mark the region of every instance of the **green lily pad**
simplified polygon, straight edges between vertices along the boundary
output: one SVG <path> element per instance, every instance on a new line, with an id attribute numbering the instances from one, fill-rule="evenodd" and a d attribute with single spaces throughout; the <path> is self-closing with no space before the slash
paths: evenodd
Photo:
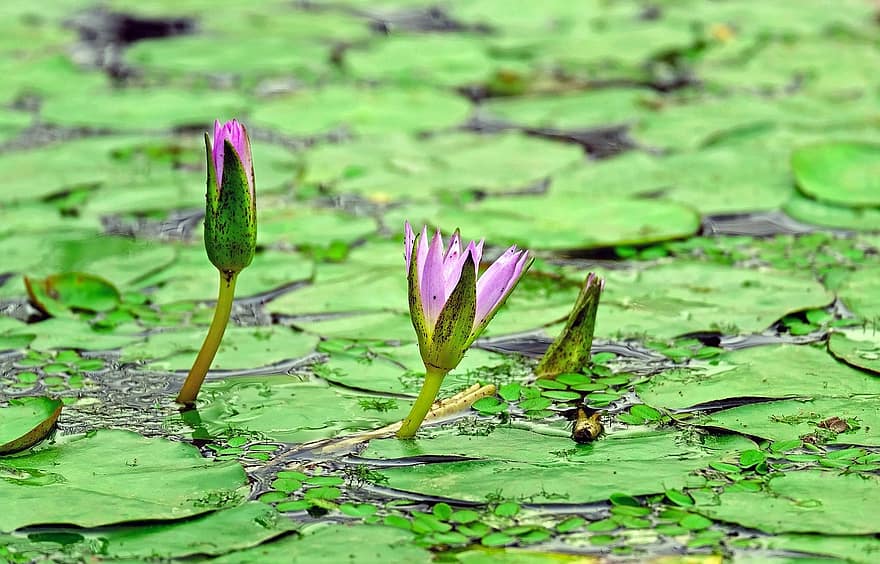
<path id="1" fill-rule="evenodd" d="M 839 298 L 849 310 L 859 317 L 872 322 L 880 317 L 880 267 L 874 266 L 866 266 L 849 274 L 842 281 L 837 289 Z"/>
<path id="2" fill-rule="evenodd" d="M 269 306 L 271 311 L 295 315 L 304 315 L 326 313 L 393 311 L 408 312 L 407 289 L 405 266 L 401 259 L 401 264 L 393 267 L 383 266 L 364 268 L 349 261 L 342 264 L 330 264 L 318 265 L 314 283 L 308 286 L 290 292 L 274 300 Z"/>
<path id="3" fill-rule="evenodd" d="M 548 177 L 567 166 L 580 163 L 584 157 L 580 148 L 518 134 L 482 135 L 455 133 L 435 136 L 425 140 L 416 140 L 408 136 L 385 136 L 380 143 L 371 138 L 348 144 L 319 146 L 304 155 L 304 181 L 328 186 L 338 193 L 357 193 L 379 201 L 386 199 L 420 201 L 435 196 L 472 192 L 493 193 L 523 189 Z"/>
<path id="4" fill-rule="evenodd" d="M 771 131 L 781 126 L 792 127 L 811 132 L 820 132 L 828 129 L 859 126 L 872 123 L 876 119 L 877 109 L 866 101 L 845 105 L 805 95 L 782 96 L 771 98 L 742 94 L 727 96 L 706 96 L 695 98 L 685 97 L 671 103 L 658 104 L 652 113 L 645 116 L 630 133 L 636 141 L 647 146 L 675 150 L 703 148 L 727 137 L 732 137 L 753 131 Z"/>
<path id="5" fill-rule="evenodd" d="M 383 393 L 400 393 L 417 394 L 423 382 L 424 367 L 417 345 L 413 343 L 400 346 L 374 345 L 370 347 L 353 343 L 343 350 L 331 352 L 329 359 L 316 370 L 321 377 L 331 382 L 354 388 Z M 505 356 L 475 348 L 468 351 L 460 364 L 444 378 L 442 389 L 447 394 L 478 382 L 494 383 L 492 368 L 502 366 L 505 360 Z"/>
<path id="6" fill-rule="evenodd" d="M 265 564 L 336 564 L 343 562 L 354 564 L 368 564 L 378 562 L 405 562 L 415 564 L 427 564 L 433 561 L 432 553 L 411 543 L 413 536 L 411 532 L 392 527 L 356 524 L 352 525 L 325 525 L 303 536 L 289 536 L 274 542 L 223 556 L 214 560 L 218 564 L 249 564 L 256 561 Z"/>
<path id="7" fill-rule="evenodd" d="M 607 499 L 612 493 L 624 491 L 632 495 L 660 493 L 670 488 L 682 487 L 689 482 L 689 473 L 719 458 L 723 452 L 754 448 L 751 441 L 738 436 L 714 437 L 688 442 L 675 432 L 617 432 L 588 445 L 578 445 L 567 436 L 541 434 L 516 428 L 498 427 L 486 436 L 462 436 L 454 429 L 433 430 L 428 438 L 406 441 L 395 439 L 374 440 L 362 455 L 367 458 L 391 459 L 418 456 L 463 456 L 479 458 L 475 461 L 432 463 L 382 469 L 390 487 L 416 493 L 481 502 L 490 494 L 509 499 L 523 499 L 530 502 L 571 503 L 587 503 Z"/>
<path id="8" fill-rule="evenodd" d="M 106 543 L 102 553 L 111 558 L 178 558 L 195 555 L 218 555 L 249 548 L 297 528 L 295 523 L 286 519 L 270 506 L 257 502 L 249 502 L 240 506 L 213 512 L 193 519 L 174 522 L 127 528 L 106 530 L 101 536 Z"/>
<path id="9" fill-rule="evenodd" d="M 0 464 L 4 479 L 0 481 L 0 495 L 10 502 L 0 517 L 0 530 L 7 531 L 38 524 L 67 524 L 90 527 L 129 521 L 179 519 L 238 504 L 245 495 L 246 475 L 238 463 L 219 464 L 204 459 L 196 448 L 188 444 L 160 439 L 148 439 L 127 431 L 103 430 L 92 434 L 60 441 L 50 447 L 22 455 L 2 458 Z M 157 486 L 157 476 L 162 476 L 161 484 Z"/>
<path id="10" fill-rule="evenodd" d="M 843 535 L 839 536 L 804 534 L 783 534 L 766 538 L 759 541 L 761 545 L 769 549 L 828 556 L 862 564 L 871 564 L 880 550 L 880 539 L 870 536 Z"/>
<path id="11" fill-rule="evenodd" d="M 794 219 L 810 224 L 825 227 L 863 231 L 877 231 L 880 227 L 880 209 L 870 208 L 853 208 L 833 205 L 809 199 L 795 193 L 788 202 L 784 205 L 783 210 Z"/>
<path id="12" fill-rule="evenodd" d="M 137 342 L 143 339 L 141 327 L 132 327 L 118 328 L 111 332 L 97 330 L 84 320 L 76 318 L 52 318 L 38 323 L 25 326 L 8 332 L 6 336 L 25 335 L 36 335 L 28 348 L 39 351 L 50 351 L 56 349 L 71 349 L 95 351 L 114 350 Z"/>
<path id="13" fill-rule="evenodd" d="M 282 361 L 302 358 L 313 352 L 318 341 L 315 337 L 296 332 L 284 326 L 252 327 L 232 327 L 227 328 L 212 366 L 213 370 L 239 370 L 274 364 Z M 148 336 L 141 342 L 127 346 L 123 351 L 120 360 L 124 362 L 145 362 L 145 369 L 173 371 L 189 370 L 205 338 L 206 328 L 197 328 L 156 333 Z"/>
<path id="14" fill-rule="evenodd" d="M 46 122 L 58 125 L 102 127 L 118 130 L 163 130 L 185 126 L 200 126 L 206 130 L 217 116 L 235 116 L 244 114 L 248 101 L 241 95 L 232 91 L 212 90 L 197 91 L 171 88 L 128 88 L 115 90 L 107 89 L 92 89 L 71 91 L 64 97 L 47 99 L 41 110 L 41 116 Z"/>
<path id="15" fill-rule="evenodd" d="M 43 440 L 52 430 L 61 412 L 62 401 L 45 397 L 29 397 L 11 400 L 9 405 L 5 407 L 0 407 L 0 455 L 6 455 L 27 449 Z"/>
<path id="16" fill-rule="evenodd" d="M 313 91 L 305 91 L 274 99 L 256 107 L 252 113 L 253 126 L 272 128 L 288 135 L 309 136 L 324 134 L 343 129 L 358 135 L 381 135 L 398 132 L 411 133 L 451 127 L 463 123 L 471 109 L 465 100 L 453 95 L 423 88 L 360 88 L 341 86 L 329 86 Z"/>
<path id="17" fill-rule="evenodd" d="M 67 88 L 82 90 L 93 88 L 97 89 L 108 86 L 107 75 L 97 70 L 86 70 L 73 63 L 68 57 L 57 52 L 48 52 L 36 55 L 32 53 L 27 56 L 16 57 L 6 56 L 0 58 L 0 72 L 7 78 L 0 86 L 0 99 L 5 104 L 11 104 L 15 99 L 25 96 L 38 96 L 42 99 L 65 96 Z M 43 8 L 35 18 L 44 20 L 48 10 Z M 9 19 L 8 12 L 4 10 L 4 16 Z M 10 37 L 5 35 L 1 42 Z M 20 42 L 15 46 L 20 48 Z"/>
<path id="18" fill-rule="evenodd" d="M 725 213 L 776 209 L 786 202 L 794 191 L 786 161 L 788 148 L 769 147 L 764 138 L 732 146 L 721 146 L 657 157 L 640 152 L 629 152 L 614 158 L 591 162 L 585 166 L 569 169 L 555 176 L 550 190 L 555 193 L 564 193 L 571 198 L 605 199 L 625 197 L 647 197 L 677 202 L 691 207 L 704 214 Z"/>
<path id="19" fill-rule="evenodd" d="M 231 429 L 241 429 L 262 434 L 272 440 L 293 443 L 333 437 L 339 434 L 377 428 L 401 420 L 407 413 L 411 403 L 406 400 L 396 400 L 396 405 L 385 411 L 370 409 L 360 401 L 370 397 L 352 395 L 317 381 L 305 382 L 290 376 L 269 376 L 256 378 L 228 378 L 221 382 L 207 382 L 203 388 L 198 409 L 204 427 L 209 433 L 223 435 Z"/>
<path id="20" fill-rule="evenodd" d="M 809 197 L 834 204 L 851 207 L 872 207 L 880 206 L 880 158 L 880 145 L 836 142 L 812 145 L 800 148 L 792 154 L 791 165 L 800 190 Z"/>
<path id="21" fill-rule="evenodd" d="M 25 276 L 24 282 L 32 303 L 44 313 L 54 316 L 70 315 L 71 311 L 102 312 L 110 311 L 119 305 L 121 298 L 120 293 L 112 283 L 98 276 L 76 272 L 68 272 L 48 276 L 44 279 L 36 279 Z"/>
<path id="22" fill-rule="evenodd" d="M 774 441 L 794 440 L 822 429 L 816 425 L 833 417 L 855 422 L 857 428 L 832 436 L 827 442 L 834 444 L 846 444 L 870 446 L 880 446 L 880 439 L 876 432 L 880 425 L 880 419 L 876 407 L 880 396 L 857 395 L 847 398 L 819 398 L 808 400 L 786 400 L 751 404 L 724 410 L 700 419 L 699 424 L 715 428 L 721 428 Z"/>
<path id="23" fill-rule="evenodd" d="M 239 37 L 232 41 L 227 37 L 196 35 L 137 42 L 126 53 L 126 59 L 134 66 L 156 73 L 215 75 L 235 75 L 257 78 L 294 73 L 301 79 L 308 77 L 315 79 L 330 72 L 331 46 L 314 41 L 292 42 L 290 38 L 261 34 Z"/>
<path id="24" fill-rule="evenodd" d="M 167 303 L 187 301 L 216 300 L 219 284 L 220 274 L 210 262 L 205 252 L 203 244 L 199 243 L 191 245 L 180 245 L 173 247 L 174 259 L 164 268 L 156 270 L 150 275 L 142 277 L 137 281 L 136 287 L 149 293 L 154 303 Z M 312 272 L 312 263 L 299 254 L 269 250 L 259 251 L 250 266 L 238 277 L 236 285 L 236 297 L 241 298 L 256 295 L 276 289 L 295 281 L 308 279 Z M 166 250 L 173 250 L 169 245 Z"/>
<path id="25" fill-rule="evenodd" d="M 680 409 L 726 399 L 739 398 L 767 398 L 782 399 L 794 397 L 815 398 L 846 398 L 854 396 L 880 394 L 880 379 L 835 361 L 823 350 L 810 346 L 777 345 L 750 348 L 724 354 L 720 357 L 723 362 L 703 369 L 676 369 L 656 375 L 650 381 L 635 386 L 639 397 L 648 405 L 670 409 Z"/>
<path id="26" fill-rule="evenodd" d="M 431 84 L 450 87 L 481 83 L 488 79 L 493 70 L 502 64 L 491 58 L 484 40 L 480 37 L 452 34 L 439 34 L 424 36 L 412 36 L 400 35 L 374 42 L 361 49 L 350 49 L 345 56 L 345 64 L 353 76 L 367 79 L 393 81 L 402 84 Z"/>
<path id="27" fill-rule="evenodd" d="M 694 234 L 700 226 L 699 216 L 689 208 L 675 203 L 649 200 L 605 199 L 591 202 L 589 206 L 572 205 L 571 197 L 551 194 L 544 196 L 525 196 L 489 199 L 461 206 L 445 206 L 425 219 L 428 224 L 461 228 L 464 234 L 479 234 L 492 244 L 505 245 L 516 243 L 525 248 L 551 250 L 591 249 L 621 245 L 639 245 L 686 237 Z M 411 216 L 411 220 L 424 218 Z"/>
<path id="28" fill-rule="evenodd" d="M 326 247 L 334 242 L 341 242 L 347 245 L 373 234 L 377 228 L 375 219 L 369 217 L 355 216 L 341 211 L 309 208 L 297 206 L 293 208 L 287 207 L 272 208 L 258 212 L 258 244 L 269 245 L 294 246 L 298 248 L 319 247 Z"/>
<path id="29" fill-rule="evenodd" d="M 874 327 L 861 327 L 848 329 L 836 329 L 829 338 L 828 349 L 832 356 L 851 365 L 880 375 L 880 337 Z"/>
<path id="30" fill-rule="evenodd" d="M 752 492 L 738 491 L 726 491 L 719 496 L 717 505 L 700 505 L 696 510 L 712 518 L 738 524 L 770 533 L 818 533 L 834 535 L 872 534 L 880 531 L 880 525 L 874 520 L 865 518 L 872 510 L 880 482 L 876 475 L 843 474 L 812 470 L 786 473 L 770 480 L 765 491 Z"/>
<path id="31" fill-rule="evenodd" d="M 308 333 L 328 338 L 350 339 L 368 341 L 391 342 L 413 342 L 416 338 L 410 318 L 409 313 L 387 312 L 374 312 L 361 314 L 312 318 L 306 317 L 290 322 L 293 326 Z"/>
<path id="32" fill-rule="evenodd" d="M 597 317 L 596 334 L 602 336 L 633 336 L 646 335 L 657 338 L 669 338 L 684 334 L 705 331 L 718 331 L 724 334 L 759 333 L 788 313 L 827 306 L 834 297 L 815 280 L 796 273 L 787 273 L 766 269 L 741 269 L 709 264 L 678 262 L 641 270 L 616 270 L 605 273 L 606 285 Z M 574 279 L 582 279 L 584 274 L 578 273 Z"/>
<path id="33" fill-rule="evenodd" d="M 491 100 L 485 106 L 485 116 L 491 118 L 531 128 L 578 129 L 627 124 L 634 122 L 643 111 L 639 105 L 642 100 L 651 98 L 642 91 L 632 89 L 602 89 L 591 92 L 550 96 L 532 96 L 517 98 Z"/>

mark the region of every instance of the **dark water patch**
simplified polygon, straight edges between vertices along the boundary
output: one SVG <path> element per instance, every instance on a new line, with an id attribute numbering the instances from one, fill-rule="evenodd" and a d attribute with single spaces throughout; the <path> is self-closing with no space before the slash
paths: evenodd
<path id="1" fill-rule="evenodd" d="M 775 235 L 786 235 L 811 233 L 817 230 L 816 227 L 800 222 L 790 217 L 780 210 L 745 213 L 709 215 L 703 218 L 700 235 L 706 236 L 719 235 L 737 235 L 761 237 L 767 237 Z"/>
<path id="2" fill-rule="evenodd" d="M 108 235 L 162 241 L 175 241 L 188 242 L 192 241 L 195 232 L 204 217 L 204 210 L 193 209 L 172 211 L 164 219 L 155 219 L 144 215 L 130 216 L 111 215 L 101 217 L 103 232 Z"/>
<path id="3" fill-rule="evenodd" d="M 65 23 L 77 31 L 80 41 L 75 50 L 74 58 L 91 66 L 102 69 L 112 80 L 123 81 L 134 76 L 134 71 L 123 62 L 122 54 L 126 47 L 138 41 L 149 39 L 156 39 L 194 33 L 197 29 L 196 21 L 192 18 L 178 17 L 152 18 L 98 8 L 81 11 Z"/>
<path id="4" fill-rule="evenodd" d="M 744 396 L 708 402 L 677 410 L 672 410 L 676 413 L 691 413 L 698 412 L 707 414 L 732 408 L 755 404 L 779 401 L 783 399 L 808 399 L 810 398 L 794 396 L 781 398 L 777 397 Z"/>
<path id="5" fill-rule="evenodd" d="M 434 6 L 407 8 L 392 11 L 354 10 L 353 13 L 368 20 L 369 27 L 375 32 L 388 35 L 401 32 L 414 33 L 462 33 L 485 34 L 491 33 L 492 29 L 489 25 L 481 23 L 473 24 L 464 23 L 452 16 L 443 6 Z"/>
<path id="6" fill-rule="evenodd" d="M 480 460 L 479 458 L 453 455 L 421 455 L 395 459 L 373 459 L 363 458 L 356 456 L 348 456 L 341 459 L 342 462 L 367 465 L 377 468 L 384 468 L 407 467 L 426 464 L 464 462 L 476 460 Z"/>
<path id="7" fill-rule="evenodd" d="M 325 355 L 316 353 L 297 359 L 288 359 L 271 364 L 254 368 L 222 370 L 215 369 L 209 370 L 206 376 L 206 380 L 211 381 L 215 380 L 219 381 L 231 377 L 262 376 L 284 374 L 306 376 L 306 371 L 309 366 L 321 362 L 326 359 Z M 182 379 L 188 374 L 188 370 L 178 370 L 170 373 L 171 377 L 182 384 Z"/>
<path id="8" fill-rule="evenodd" d="M 478 116 L 473 118 L 461 128 L 465 130 L 480 133 L 495 133 L 512 130 L 521 131 L 525 134 L 558 142 L 571 143 L 581 146 L 590 157 L 597 159 L 608 158 L 638 147 L 628 135 L 628 124 L 611 124 L 604 126 L 576 129 L 538 128 L 520 126 L 507 122 Z"/>

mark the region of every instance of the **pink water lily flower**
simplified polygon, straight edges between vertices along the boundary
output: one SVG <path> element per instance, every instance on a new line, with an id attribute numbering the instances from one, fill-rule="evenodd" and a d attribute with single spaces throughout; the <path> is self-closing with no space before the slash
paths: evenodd
<path id="1" fill-rule="evenodd" d="M 438 393 L 445 375 L 459 364 L 468 348 L 484 329 L 531 264 L 529 253 L 511 246 L 479 277 L 478 268 L 482 257 L 483 241 L 471 242 L 463 248 L 459 232 L 454 233 L 446 250 L 438 230 L 429 243 L 427 226 L 417 236 L 407 221 L 405 227 L 405 256 L 408 274 L 409 309 L 418 340 L 420 351 L 426 370 L 425 379 L 418 397 L 397 433 L 398 438 L 411 438 L 415 435 Z"/>
<path id="2" fill-rule="evenodd" d="M 511 246 L 478 278 L 477 273 L 483 250 L 483 241 L 471 242 L 463 249 L 459 232 L 454 232 L 446 250 L 439 230 L 428 243 L 427 226 L 417 237 L 407 221 L 405 228 L 405 255 L 410 287 L 410 311 L 424 361 L 434 367 L 448 371 L 456 366 L 469 346 L 481 333 L 531 264 L 529 253 Z"/>

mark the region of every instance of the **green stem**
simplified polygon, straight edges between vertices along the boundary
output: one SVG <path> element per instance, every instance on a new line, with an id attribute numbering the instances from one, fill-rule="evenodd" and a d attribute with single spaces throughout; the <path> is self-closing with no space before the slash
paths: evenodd
<path id="1" fill-rule="evenodd" d="M 177 398 L 178 403 L 189 405 L 194 404 L 200 389 L 218 349 L 228 323 L 233 303 L 235 285 L 238 272 L 220 272 L 219 294 L 209 331 Z"/>
<path id="2" fill-rule="evenodd" d="M 412 438 L 416 433 L 431 407 L 438 393 L 443 380 L 448 371 L 430 366 L 426 368 L 426 376 L 421 390 L 407 417 L 403 420 L 401 428 L 397 433 L 397 438 Z"/>

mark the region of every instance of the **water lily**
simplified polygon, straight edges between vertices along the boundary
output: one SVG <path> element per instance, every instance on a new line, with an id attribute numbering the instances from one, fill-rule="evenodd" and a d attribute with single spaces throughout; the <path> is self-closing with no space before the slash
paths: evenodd
<path id="1" fill-rule="evenodd" d="M 192 404 L 213 361 L 229 320 L 234 297 L 234 289 L 238 274 L 251 263 L 255 252 L 257 231 L 254 175 L 250 141 L 245 127 L 235 119 L 222 124 L 215 120 L 213 143 L 207 132 L 205 136 L 207 165 L 207 185 L 204 239 L 208 257 L 219 271 L 220 277 L 219 295 L 209 331 L 177 399 L 179 403 Z"/>
<path id="2" fill-rule="evenodd" d="M 407 221 L 405 228 L 405 257 L 408 274 L 410 315 L 418 340 L 420 351 L 426 370 L 426 378 L 418 398 L 398 433 L 401 438 L 414 436 L 435 398 L 445 375 L 459 364 L 467 349 L 486 327 L 533 261 L 528 252 L 511 246 L 479 278 L 477 271 L 483 253 L 483 241 L 471 242 L 464 248 L 457 230 L 445 249 L 440 232 L 436 232 L 429 244 L 427 227 L 423 228 L 421 234 L 416 235 Z"/>

